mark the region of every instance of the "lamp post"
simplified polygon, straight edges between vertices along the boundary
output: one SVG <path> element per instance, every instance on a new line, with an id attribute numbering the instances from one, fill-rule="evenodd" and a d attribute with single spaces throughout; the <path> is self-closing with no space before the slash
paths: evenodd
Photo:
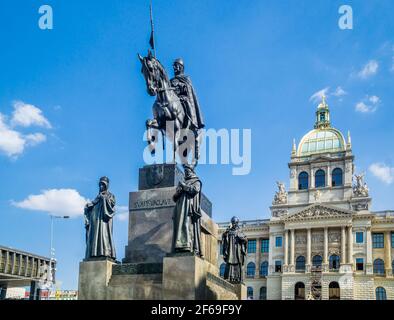
<path id="1" fill-rule="evenodd" d="M 71 217 L 67 216 L 59 216 L 50 214 L 50 260 L 47 277 L 48 291 L 48 301 L 51 293 L 51 289 L 53 289 L 53 283 L 54 285 L 53 278 L 53 266 L 56 260 L 55 257 L 55 250 L 53 246 L 53 237 L 54 223 L 54 219 L 68 219 Z"/>

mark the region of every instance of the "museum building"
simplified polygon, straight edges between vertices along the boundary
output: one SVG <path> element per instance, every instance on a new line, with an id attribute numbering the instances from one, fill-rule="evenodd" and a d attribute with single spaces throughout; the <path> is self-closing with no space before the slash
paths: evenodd
<path id="1" fill-rule="evenodd" d="M 394 211 L 371 212 L 371 200 L 364 176 L 355 174 L 351 140 L 349 132 L 346 140 L 341 132 L 331 126 L 329 108 L 324 97 L 317 108 L 314 128 L 301 139 L 298 147 L 293 143 L 290 161 L 288 165 L 290 172 L 289 190 L 286 190 L 283 183 L 279 183 L 271 208 L 271 218 L 259 220 L 241 222 L 242 228 L 248 239 L 248 252 L 245 264 L 244 277 L 249 299 L 287 300 L 320 299 L 340 299 L 377 300 L 394 299 L 394 280 L 392 272 L 394 263 L 392 256 L 394 245 Z M 225 264 L 219 251 L 219 267 L 223 277 Z M 219 238 L 228 225 L 228 223 L 219 223 Z"/>

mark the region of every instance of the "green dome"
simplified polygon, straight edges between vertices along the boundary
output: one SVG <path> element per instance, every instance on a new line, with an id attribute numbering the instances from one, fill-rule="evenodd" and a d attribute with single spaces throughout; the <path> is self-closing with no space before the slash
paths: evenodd
<path id="1" fill-rule="evenodd" d="M 328 153 L 344 152 L 346 147 L 344 138 L 341 132 L 331 127 L 327 128 L 323 128 L 315 129 L 306 134 L 302 139 L 298 147 L 297 156 L 308 156 L 313 154 Z"/>

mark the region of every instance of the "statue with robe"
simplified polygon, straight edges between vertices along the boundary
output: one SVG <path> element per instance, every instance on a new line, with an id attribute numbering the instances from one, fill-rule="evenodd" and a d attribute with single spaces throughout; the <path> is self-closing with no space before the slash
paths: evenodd
<path id="1" fill-rule="evenodd" d="M 222 235 L 223 260 L 226 264 L 224 275 L 224 279 L 228 280 L 232 283 L 243 283 L 243 268 L 245 261 L 245 257 L 247 253 L 247 239 L 245 235 L 241 230 L 239 226 L 239 218 L 233 217 L 231 220 L 231 224 Z"/>
<path id="2" fill-rule="evenodd" d="M 201 246 L 201 193 L 202 183 L 195 173 L 193 165 L 185 164 L 183 165 L 185 174 L 184 181 L 179 182 L 175 193 L 173 199 L 176 204 L 174 210 L 174 252 L 190 252 L 198 256 L 203 257 Z"/>
<path id="3" fill-rule="evenodd" d="M 115 248 L 113 236 L 113 218 L 115 214 L 115 197 L 109 190 L 109 179 L 106 177 L 101 177 L 99 183 L 99 193 L 93 201 L 86 204 L 84 212 L 86 233 L 86 250 L 85 259 L 88 260 L 94 258 L 106 257 L 115 260 L 116 258 Z"/>

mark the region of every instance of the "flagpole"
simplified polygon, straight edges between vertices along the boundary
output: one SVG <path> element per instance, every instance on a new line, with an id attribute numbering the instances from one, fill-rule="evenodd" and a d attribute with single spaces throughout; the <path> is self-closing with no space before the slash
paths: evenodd
<path id="1" fill-rule="evenodd" d="M 156 48 L 154 40 L 154 28 L 153 15 L 152 0 L 150 0 L 150 14 L 151 32 L 151 38 L 150 43 L 153 50 L 154 56 L 156 59 Z"/>

